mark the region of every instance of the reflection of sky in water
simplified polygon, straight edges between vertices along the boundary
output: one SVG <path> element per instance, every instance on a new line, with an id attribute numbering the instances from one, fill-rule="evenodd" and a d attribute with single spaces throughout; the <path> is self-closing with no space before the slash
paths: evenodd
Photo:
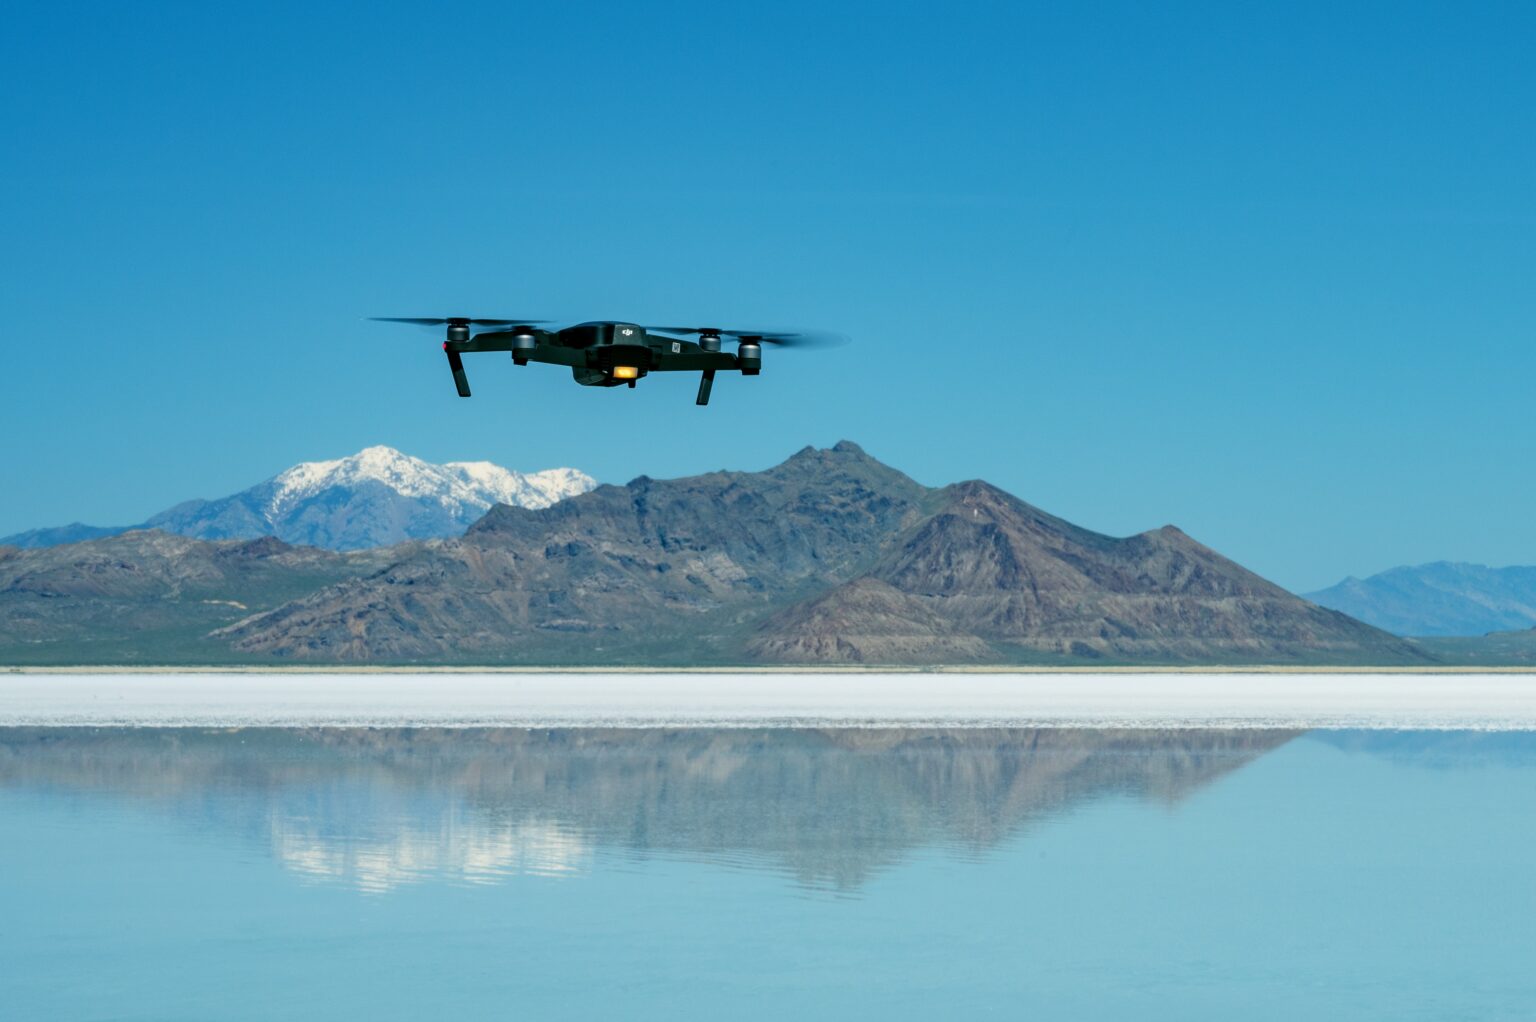
<path id="1" fill-rule="evenodd" d="M 423 1018 L 451 1013 L 538 1018 L 874 1018 L 993 1017 L 1195 1019 L 1527 1017 L 1535 1000 L 1536 894 L 1528 857 L 1536 838 L 1536 734 L 989 731 L 0 731 L 0 1018 Z"/>

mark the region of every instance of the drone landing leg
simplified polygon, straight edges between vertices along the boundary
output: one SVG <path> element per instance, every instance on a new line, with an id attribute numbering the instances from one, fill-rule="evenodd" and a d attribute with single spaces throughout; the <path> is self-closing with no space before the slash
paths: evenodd
<path id="1" fill-rule="evenodd" d="M 444 347 L 457 390 L 459 397 L 469 398 L 471 394 L 461 357 L 459 352 L 445 343 Z"/>
<path id="2" fill-rule="evenodd" d="M 703 406 L 708 405 L 714 379 L 715 369 L 702 370 L 696 405 Z"/>

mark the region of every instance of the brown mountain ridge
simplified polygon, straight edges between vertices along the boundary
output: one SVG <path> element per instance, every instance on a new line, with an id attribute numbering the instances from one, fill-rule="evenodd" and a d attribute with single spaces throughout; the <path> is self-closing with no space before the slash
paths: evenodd
<path id="1" fill-rule="evenodd" d="M 1078 528 L 979 481 L 930 490 L 845 441 L 828 450 L 804 449 L 779 466 L 760 473 L 722 472 L 676 480 L 637 479 L 625 486 L 606 486 L 540 511 L 498 506 L 458 540 L 423 546 L 376 576 L 341 583 L 225 630 L 222 637 L 252 656 L 352 660 L 473 660 L 919 664 L 1070 660 L 1150 662 L 1423 662 L 1413 645 L 1291 595 L 1169 527 L 1119 540 Z"/>
<path id="2" fill-rule="evenodd" d="M 197 643 L 177 645 L 176 657 L 236 662 L 716 665 L 764 663 L 943 664 L 1034 663 L 1423 663 L 1428 659 L 1412 644 L 1291 595 L 1170 527 L 1121 539 L 1103 536 L 1051 516 L 981 481 L 926 488 L 845 441 L 827 450 L 806 448 L 772 469 L 603 486 L 541 510 L 496 506 L 459 539 L 412 543 L 342 560 L 280 545 L 261 549 L 263 569 L 195 587 L 201 617 L 180 619 L 180 636 L 198 622 Z M 176 617 L 175 590 L 160 582 L 149 589 L 124 544 L 149 543 L 153 532 L 53 548 L 54 564 L 89 561 L 89 590 L 44 600 L 37 595 L 35 551 L 8 552 L 0 564 L 0 661 L 28 637 L 4 634 L 20 621 L 45 634 L 49 622 L 147 621 L 134 601 L 159 600 L 153 621 Z M 138 659 L 151 656 L 158 632 L 141 627 L 103 650 L 139 643 Z M 183 555 L 197 561 L 228 561 L 236 550 L 186 540 L 199 548 Z M 242 599 L 245 579 L 265 588 Z M 82 555 L 112 541 L 110 556 Z M 287 580 L 272 599 L 274 573 Z M 228 616 L 208 623 L 209 606 Z M 304 579 L 282 574 L 290 561 Z M 253 613 L 228 611 L 237 602 Z"/>

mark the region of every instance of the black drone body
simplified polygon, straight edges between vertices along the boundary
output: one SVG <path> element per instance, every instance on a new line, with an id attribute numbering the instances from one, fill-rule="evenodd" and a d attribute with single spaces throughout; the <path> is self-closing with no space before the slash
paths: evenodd
<path id="1" fill-rule="evenodd" d="M 515 365 L 524 366 L 531 362 L 567 366 L 578 385 L 600 387 L 633 386 L 651 372 L 698 371 L 701 375 L 696 404 L 708 404 L 716 371 L 738 371 L 745 377 L 761 373 L 763 346 L 823 346 L 847 340 L 839 335 L 818 331 L 750 331 L 700 327 L 643 326 L 619 321 L 588 322 L 554 330 L 542 328 L 543 320 L 386 317 L 383 321 L 447 327 L 443 345 L 459 396 L 471 397 L 462 353 L 509 352 Z M 727 340 L 735 345 L 735 352 L 722 349 Z"/>

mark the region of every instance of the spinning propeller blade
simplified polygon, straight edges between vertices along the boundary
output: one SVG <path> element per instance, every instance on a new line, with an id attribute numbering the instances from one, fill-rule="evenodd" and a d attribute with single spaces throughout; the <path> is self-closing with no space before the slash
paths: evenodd
<path id="1" fill-rule="evenodd" d="M 850 339 L 847 335 L 830 331 L 809 329 L 773 330 L 754 330 L 672 326 L 644 326 L 648 332 L 678 335 L 713 335 L 740 340 L 755 340 L 762 343 L 785 347 L 834 347 L 849 343 Z"/>
<path id="2" fill-rule="evenodd" d="M 549 322 L 541 319 L 506 319 L 451 317 L 442 318 L 428 317 L 421 318 L 407 317 L 369 317 L 370 321 L 401 323 L 424 326 L 469 326 L 500 327 L 526 325 Z"/>

